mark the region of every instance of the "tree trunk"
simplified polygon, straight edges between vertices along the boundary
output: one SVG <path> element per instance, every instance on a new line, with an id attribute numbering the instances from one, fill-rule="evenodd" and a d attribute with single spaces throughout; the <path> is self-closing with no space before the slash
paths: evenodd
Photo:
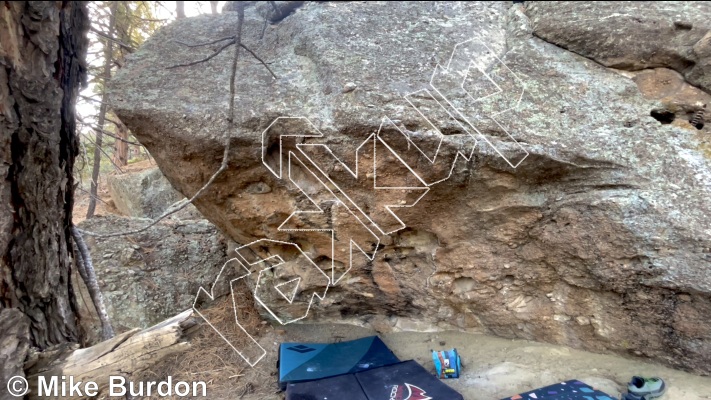
<path id="1" fill-rule="evenodd" d="M 185 18 L 186 17 L 184 9 L 185 3 L 184 1 L 176 1 L 176 5 L 177 19 Z"/>
<path id="2" fill-rule="evenodd" d="M 91 182 L 89 203 L 86 216 L 87 219 L 92 218 L 95 211 L 98 194 L 98 187 L 101 164 L 103 131 L 104 129 L 108 98 L 106 88 L 111 77 L 111 69 L 113 57 L 113 41 L 106 39 L 104 46 L 104 59 L 103 82 L 104 88 L 97 123 L 100 129 L 96 131 L 95 144 Z M 109 21 L 109 26 L 108 35 L 112 37 L 114 36 L 117 3 L 113 3 L 111 7 L 111 13 Z"/>
<path id="3" fill-rule="evenodd" d="M 24 364 L 28 355 L 30 338 L 29 327 L 30 322 L 27 316 L 17 309 L 4 308 L 0 310 L 0 361 L 0 400 L 15 400 L 13 396 L 5 392 L 8 386 L 10 378 L 16 376 L 24 376 Z M 15 389 L 20 389 L 20 387 L 15 387 Z"/>
<path id="4" fill-rule="evenodd" d="M 129 145 L 127 142 L 129 135 L 129 131 L 126 125 L 119 120 L 117 120 L 116 129 L 117 127 L 117 136 L 125 140 L 115 140 L 114 149 L 114 164 L 120 167 L 128 165 L 129 153 Z"/>
<path id="5" fill-rule="evenodd" d="M 85 79 L 85 60 L 87 45 L 88 16 L 83 2 L 4 2 L 0 9 L 0 106 L 0 171 L 4 178 L 0 193 L 0 308 L 17 309 L 28 317 L 30 345 L 43 349 L 55 344 L 78 341 L 73 289 L 69 275 L 73 264 L 71 234 L 74 187 L 73 171 L 75 159 L 79 149 L 75 131 L 74 106 L 79 86 Z M 3 329 L 0 336 L 10 334 Z"/>
<path id="6" fill-rule="evenodd" d="M 211 11 L 212 14 L 214 15 L 218 14 L 217 8 L 218 6 L 218 1 L 210 1 Z"/>

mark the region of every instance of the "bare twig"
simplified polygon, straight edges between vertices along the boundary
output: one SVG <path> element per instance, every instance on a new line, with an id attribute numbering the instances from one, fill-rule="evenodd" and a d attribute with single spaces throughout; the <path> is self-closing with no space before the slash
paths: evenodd
<path id="1" fill-rule="evenodd" d="M 82 140 L 79 141 L 82 149 L 82 158 L 81 156 L 82 163 L 82 167 L 77 169 L 82 170 L 86 167 L 87 160 L 88 162 L 88 157 L 86 147 Z M 79 176 L 80 182 L 82 181 L 82 177 L 80 173 Z"/>
<path id="2" fill-rule="evenodd" d="M 235 42 L 236 41 L 232 40 L 226 44 L 222 46 L 212 54 L 202 59 L 195 61 L 187 63 L 174 65 L 167 67 L 167 69 L 170 69 L 179 67 L 190 66 L 205 62 L 213 58 L 218 55 L 225 49 L 235 43 Z"/>
<path id="3" fill-rule="evenodd" d="M 227 40 L 234 40 L 234 36 L 228 36 L 230 37 L 226 37 L 207 42 L 200 43 L 196 44 L 189 44 L 181 41 L 175 40 L 175 42 L 176 42 L 183 45 L 187 47 L 199 47 L 218 43 Z"/>
<path id="4" fill-rule="evenodd" d="M 156 3 L 167 11 L 168 11 L 169 15 L 170 13 L 172 17 L 173 16 L 177 13 L 174 10 L 170 9 L 163 4 L 163 2 L 159 1 L 156 2 Z"/>
<path id="5" fill-rule="evenodd" d="M 100 31 L 95 28 L 91 27 L 90 30 L 99 36 L 103 37 L 103 38 L 115 43 L 122 47 L 126 49 L 130 52 L 134 52 L 136 49 L 110 36 L 109 36 L 103 32 Z"/>
<path id="6" fill-rule="evenodd" d="M 101 131 L 102 133 L 103 134 L 108 136 L 125 143 L 138 146 L 142 146 L 142 144 L 124 139 L 113 134 L 103 129 L 98 128 L 96 125 L 92 124 L 84 123 L 82 121 L 82 124 L 91 128 L 92 130 L 97 131 Z"/>
<path id="7" fill-rule="evenodd" d="M 101 130 L 103 134 L 113 138 L 120 141 L 131 145 L 141 146 L 143 145 L 138 142 L 130 141 L 114 135 L 113 134 L 102 129 L 103 130 Z M 98 128 L 92 127 L 92 129 L 96 130 Z"/>
<path id="8" fill-rule="evenodd" d="M 221 53 L 226 48 L 237 42 L 234 36 L 232 37 L 227 37 L 214 40 L 213 41 L 195 44 L 190 44 L 176 40 L 176 42 L 191 48 L 214 44 L 227 40 L 231 41 L 217 50 L 211 55 L 203 59 L 188 63 L 174 65 L 166 68 L 170 69 L 178 67 L 195 65 L 207 61 Z M 253 56 L 258 61 L 266 68 L 275 79 L 278 79 L 277 75 L 273 72 L 267 63 L 256 54 L 256 53 L 240 42 L 240 46 Z"/>
<path id="9" fill-rule="evenodd" d="M 77 119 L 82 125 L 90 127 L 93 131 L 101 131 L 102 134 L 106 135 L 115 139 L 129 144 L 138 146 L 142 146 L 140 143 L 127 140 L 115 135 L 108 131 L 97 126 L 98 125 L 85 122 L 83 118 L 76 116 Z M 117 122 L 105 117 L 106 120 L 118 126 L 120 124 Z"/>
<path id="10" fill-rule="evenodd" d="M 105 120 L 112 123 L 117 126 L 122 125 L 123 123 L 119 121 L 111 119 L 112 118 L 106 117 L 105 116 Z"/>
<path id="11" fill-rule="evenodd" d="M 94 196 L 88 191 L 84 189 L 80 186 L 78 186 L 75 188 L 87 194 L 92 197 Z M 108 206 L 110 206 L 111 205 L 99 197 L 98 196 L 94 198 Z"/>
<path id="12" fill-rule="evenodd" d="M 232 125 L 234 122 L 234 106 L 235 84 L 237 63 L 238 59 L 240 46 L 235 46 L 235 51 L 231 69 L 230 84 L 229 120 Z M 238 19 L 238 27 L 236 37 L 235 35 L 235 40 L 238 45 L 242 44 L 241 37 L 242 39 L 242 29 L 244 18 L 244 4 L 240 2 L 237 3 Z M 229 147 L 229 140 L 227 144 Z M 227 155 L 225 152 L 225 159 Z"/>
<path id="13" fill-rule="evenodd" d="M 102 154 L 104 154 L 118 171 L 122 173 L 123 173 L 123 171 L 113 160 L 111 156 L 102 149 L 100 145 L 97 145 L 97 143 L 91 140 L 88 136 L 84 135 L 85 138 L 95 146 L 95 148 L 98 148 Z"/>
<path id="14" fill-rule="evenodd" d="M 72 237 L 77 248 L 77 267 L 79 273 L 86 285 L 102 325 L 102 340 L 107 340 L 114 337 L 114 331 L 104 304 L 103 296 L 99 287 L 93 265 L 90 253 L 84 241 L 79 229 L 72 225 L 71 230 Z"/>
<path id="15" fill-rule="evenodd" d="M 248 52 L 264 66 L 270 73 L 274 78 L 274 79 L 278 79 L 278 78 L 275 73 L 271 70 L 267 63 L 264 61 L 259 57 L 251 50 L 244 45 L 240 43 L 240 46 Z"/>
<path id="16" fill-rule="evenodd" d="M 99 104 L 103 104 L 104 102 L 98 99 L 97 99 L 87 96 L 79 94 L 78 97 L 79 97 L 85 100 L 95 102 Z M 111 105 L 107 102 L 106 104 L 109 106 Z"/>
<path id="17" fill-rule="evenodd" d="M 133 14 L 129 14 L 128 16 L 135 19 L 146 22 L 167 22 L 171 20 L 169 19 L 155 19 L 143 18 Z"/>

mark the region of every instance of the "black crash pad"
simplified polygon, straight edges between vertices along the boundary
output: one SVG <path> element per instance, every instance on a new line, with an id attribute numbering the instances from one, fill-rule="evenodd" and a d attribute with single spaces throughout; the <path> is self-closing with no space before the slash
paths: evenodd
<path id="1" fill-rule="evenodd" d="M 357 379 L 354 374 L 348 374 L 339 376 L 311 381 L 295 383 L 288 383 L 286 389 L 286 400 L 337 400 L 341 399 L 356 400 L 369 400 L 363 391 Z"/>

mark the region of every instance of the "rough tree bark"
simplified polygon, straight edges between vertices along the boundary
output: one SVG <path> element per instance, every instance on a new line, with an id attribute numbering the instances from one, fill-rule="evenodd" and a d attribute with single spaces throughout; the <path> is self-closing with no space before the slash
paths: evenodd
<path id="1" fill-rule="evenodd" d="M 116 130 L 117 136 L 124 140 L 115 140 L 114 149 L 114 163 L 120 167 L 128 165 L 129 153 L 129 145 L 128 141 L 129 137 L 129 131 L 125 124 L 123 124 L 119 119 L 115 125 L 117 129 Z"/>
<path id="2" fill-rule="evenodd" d="M 87 45 L 88 16 L 83 2 L 4 2 L 0 8 L 0 159 L 0 173 L 4 178 L 0 191 L 0 317 L 7 315 L 17 319 L 17 310 L 23 314 L 15 326 L 26 326 L 25 333 L 5 330 L 0 331 L 0 343 L 6 335 L 25 336 L 31 345 L 43 349 L 55 344 L 77 341 L 77 326 L 70 272 L 73 264 L 71 234 L 74 181 L 72 173 L 78 149 L 74 118 L 74 105 L 79 86 L 85 77 L 85 60 Z"/>
<path id="3" fill-rule="evenodd" d="M 86 216 L 87 219 L 92 218 L 94 214 L 96 206 L 96 200 L 98 197 L 98 186 L 101 163 L 103 133 L 105 122 L 106 114 L 108 110 L 107 102 L 108 100 L 106 90 L 104 90 L 99 111 L 97 124 L 101 130 L 96 130 L 95 144 L 91 182 L 89 203 Z M 104 89 L 107 86 L 111 77 L 111 68 L 113 60 L 113 40 L 106 39 L 104 46 L 104 57 L 103 80 Z M 113 3 L 111 7 L 111 12 L 109 22 L 108 35 L 113 37 L 116 18 L 117 3 Z"/>

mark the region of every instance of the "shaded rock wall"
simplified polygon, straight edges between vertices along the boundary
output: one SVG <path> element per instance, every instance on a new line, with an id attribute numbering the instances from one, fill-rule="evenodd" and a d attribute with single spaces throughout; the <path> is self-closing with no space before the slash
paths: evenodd
<path id="1" fill-rule="evenodd" d="M 205 220 L 195 220 L 187 221 L 168 218 L 142 233 L 125 236 L 106 238 L 84 237 L 90 250 L 98 281 L 104 297 L 107 310 L 116 331 L 121 332 L 134 328 L 147 328 L 192 307 L 198 288 L 211 282 L 226 261 L 227 241 L 217 230 L 213 224 Z M 125 231 L 139 229 L 147 224 L 148 220 L 115 216 L 98 216 L 78 224 L 80 229 L 102 233 Z M 90 298 L 83 289 L 79 303 L 82 307 L 81 313 L 85 320 L 83 326 L 87 331 L 90 344 L 98 341 L 100 330 L 98 323 L 92 319 L 95 315 Z"/>
<path id="2" fill-rule="evenodd" d="M 193 67 L 166 68 L 209 55 L 218 45 L 190 49 L 176 41 L 200 43 L 235 34 L 236 14 L 182 19 L 155 34 L 119 72 L 111 87 L 116 112 L 149 150 L 172 185 L 187 196 L 194 194 L 220 166 L 225 134 L 231 138 L 230 166 L 196 202 L 197 208 L 235 241 L 249 246 L 240 253 L 250 264 L 249 284 L 278 312 L 264 314 L 285 321 L 310 313 L 308 318 L 353 319 L 387 329 L 461 329 L 563 344 L 586 349 L 644 356 L 703 373 L 711 373 L 711 272 L 711 167 L 705 151 L 710 131 L 687 124 L 662 124 L 650 114 L 664 105 L 660 99 L 646 96 L 630 77 L 532 35 L 557 22 L 508 3 L 308 3 L 262 33 L 263 17 L 248 8 L 243 42 L 267 61 L 280 78 L 275 81 L 260 64 L 246 56 L 240 61 L 235 108 L 242 113 L 234 130 L 226 122 L 231 50 Z M 450 70 L 437 72 L 444 95 L 427 86 L 438 64 L 447 65 L 455 45 L 474 37 L 466 57 L 455 57 Z M 600 12 L 593 3 L 581 8 L 576 27 L 600 26 Z M 275 254 L 285 257 L 282 266 L 257 261 Z M 295 283 L 294 302 L 273 287 L 287 288 Z M 372 255 L 372 261 L 355 249 L 350 270 L 351 242 Z M 300 251 L 265 239 L 297 243 Z M 276 117 L 307 117 L 314 127 L 300 119 L 282 119 L 273 126 Z M 307 308 L 310 299 L 327 291 L 326 297 Z M 286 134 L 318 135 L 323 137 L 286 138 Z M 598 42 L 580 37 L 581 48 Z M 668 4 L 683 14 L 689 6 Z M 693 32 L 707 27 L 695 19 Z M 520 103 L 516 101 L 521 85 L 526 89 Z M 414 113 L 408 99 L 424 113 Z M 615 24 L 637 24 L 632 18 Z M 423 156 L 437 154 L 435 162 Z"/>

